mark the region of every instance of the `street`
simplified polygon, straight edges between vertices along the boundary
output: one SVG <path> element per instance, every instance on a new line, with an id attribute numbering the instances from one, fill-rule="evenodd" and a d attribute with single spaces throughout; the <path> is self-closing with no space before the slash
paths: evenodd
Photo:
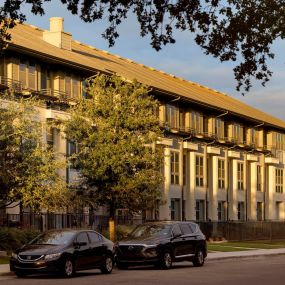
<path id="1" fill-rule="evenodd" d="M 119 270 L 115 269 L 111 275 L 103 275 L 97 270 L 86 271 L 77 273 L 75 277 L 71 279 L 65 279 L 58 276 L 31 276 L 24 278 L 19 278 L 12 276 L 0 277 L 0 284 L 11 285 L 48 285 L 52 283 L 54 285 L 61 285 L 65 284 L 72 285 L 92 285 L 96 284 L 109 285 L 122 284 L 126 285 L 130 284 L 139 285 L 147 284 L 172 285 L 189 284 L 193 285 L 198 284 L 206 284 L 245 285 L 249 284 L 268 285 L 279 285 L 284 284 L 285 275 L 284 271 L 285 267 L 285 255 L 279 255 L 277 256 L 232 259 L 230 260 L 212 260 L 205 263 L 204 267 L 193 267 L 192 264 L 187 262 L 174 264 L 174 268 L 170 270 L 160 270 L 149 267 L 132 268 L 128 270 Z"/>

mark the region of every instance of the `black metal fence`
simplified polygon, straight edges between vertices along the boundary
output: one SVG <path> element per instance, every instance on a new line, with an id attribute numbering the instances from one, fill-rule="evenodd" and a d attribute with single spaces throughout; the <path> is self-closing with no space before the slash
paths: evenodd
<path id="1" fill-rule="evenodd" d="M 86 214 L 71 214 L 73 213 L 65 214 L 67 213 L 62 214 L 46 213 L 41 214 L 27 213 L 23 213 L 21 214 L 0 214 L 0 227 L 11 227 L 25 229 L 39 230 L 41 231 L 53 229 L 72 228 L 88 228 L 97 230 L 101 232 L 108 229 L 109 225 L 109 216 L 104 215 Z M 115 225 L 134 225 L 142 223 L 143 221 L 141 217 L 134 217 L 129 215 L 127 216 L 115 216 Z"/>
<path id="2" fill-rule="evenodd" d="M 224 239 L 230 241 L 260 240 L 285 239 L 285 221 L 254 221 L 240 222 L 232 221 L 230 222 L 200 222 L 199 224 L 201 229 L 208 239 L 219 240 Z"/>
<path id="3" fill-rule="evenodd" d="M 0 214 L 0 227 L 11 227 L 25 229 L 39 230 L 41 231 L 53 229 L 72 228 L 88 228 L 97 230 L 101 232 L 107 231 L 109 226 L 109 217 L 106 215 L 97 215 L 92 213 L 86 214 L 75 214 L 71 213 L 67 214 L 60 214 L 46 213 L 40 214 L 24 213 L 22 214 Z M 239 222 L 235 221 L 223 222 L 214 222 L 198 222 L 201 228 L 208 240 L 225 240 L 232 241 L 255 240 L 262 240 L 285 239 L 285 221 L 255 221 Z M 123 216 L 115 216 L 115 225 L 127 225 L 132 226 L 146 222 L 140 217 L 136 217 L 129 215 Z"/>

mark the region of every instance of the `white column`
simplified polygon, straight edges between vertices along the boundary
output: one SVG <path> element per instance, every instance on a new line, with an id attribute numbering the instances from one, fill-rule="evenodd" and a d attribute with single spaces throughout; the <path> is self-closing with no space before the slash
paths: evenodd
<path id="1" fill-rule="evenodd" d="M 218 157 L 216 156 L 209 156 L 209 163 L 211 167 L 212 168 L 209 168 L 212 173 L 211 178 L 212 176 L 211 183 L 209 183 L 209 200 L 208 217 L 213 221 L 219 220 L 218 219 L 218 211 L 217 213 L 218 203 L 217 197 L 218 189 Z"/>
<path id="2" fill-rule="evenodd" d="M 248 220 L 256 220 L 257 218 L 257 214 L 256 216 L 257 210 L 257 201 L 256 197 L 257 185 L 257 163 L 255 162 L 250 162 L 249 165 L 249 175 L 247 191 L 248 196 L 247 197 L 247 212 Z"/>
<path id="3" fill-rule="evenodd" d="M 228 195 L 229 201 L 229 220 L 237 220 L 237 190 L 238 192 L 237 185 L 237 160 L 233 159 L 231 162 L 231 168 L 229 172 L 231 179 L 229 186 L 229 197 Z"/>
<path id="4" fill-rule="evenodd" d="M 267 166 L 268 188 L 267 186 L 266 201 L 265 207 L 266 219 L 272 220 L 270 219 L 275 219 L 275 202 L 273 198 L 275 190 L 275 166 L 271 165 L 269 165 Z"/>
<path id="5" fill-rule="evenodd" d="M 188 186 L 185 192 L 186 192 L 185 203 L 185 219 L 188 220 L 195 220 L 196 216 L 195 211 L 195 152 L 188 152 L 189 168 L 187 169 L 188 173 L 189 180 L 188 181 Z"/>
<path id="6" fill-rule="evenodd" d="M 170 200 L 169 195 L 171 179 L 171 165 L 170 148 L 166 147 L 165 146 L 164 153 L 164 188 L 162 192 L 162 200 L 163 204 L 160 207 L 160 212 L 159 219 L 162 220 L 169 220 L 171 219 L 170 206 Z"/>

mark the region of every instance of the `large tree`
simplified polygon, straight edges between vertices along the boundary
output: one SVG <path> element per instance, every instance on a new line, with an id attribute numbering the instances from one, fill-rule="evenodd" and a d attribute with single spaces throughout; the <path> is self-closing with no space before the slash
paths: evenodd
<path id="1" fill-rule="evenodd" d="M 237 81 L 237 90 L 244 88 L 247 92 L 250 88 L 252 78 L 259 80 L 264 84 L 268 81 L 272 74 L 267 65 L 268 59 L 274 58 L 274 54 L 271 50 L 272 43 L 278 39 L 284 39 L 285 33 L 285 0 L 146 0 L 61 0 L 72 14 L 78 14 L 81 19 L 86 22 L 92 22 L 102 19 L 108 19 L 109 25 L 102 35 L 109 41 L 110 46 L 114 45 L 115 39 L 119 36 L 117 28 L 127 18 L 130 13 L 134 13 L 141 28 L 141 36 L 149 35 L 151 44 L 154 49 L 160 50 L 163 45 L 176 42 L 174 30 L 189 31 L 195 35 L 195 42 L 204 50 L 206 54 L 211 55 L 223 61 L 239 62 L 233 70 Z M 43 3 L 52 0 L 4 0 L 4 4 L 0 9 L 1 36 L 0 45 L 4 47 L 10 37 L 6 27 L 13 27 L 16 20 L 25 21 L 25 15 L 21 9 L 26 4 L 30 5 L 32 14 L 44 15 Z M 7 22 L 7 18 L 12 19 Z"/>
<path id="2" fill-rule="evenodd" d="M 39 211 L 43 209 L 52 210 L 59 209 L 67 205 L 67 190 L 65 182 L 59 174 L 58 170 L 65 166 L 65 162 L 57 157 L 53 150 L 47 147 L 43 142 L 43 130 L 46 126 L 40 121 L 38 112 L 36 106 L 36 101 L 31 99 L 20 99 L 10 100 L 14 97 L 10 94 L 9 98 L 0 98 L 0 197 L 0 208 L 4 208 L 14 206 L 20 204 L 24 207 L 29 207 L 35 211 Z"/>
<path id="3" fill-rule="evenodd" d="M 73 164 L 78 170 L 81 177 L 80 184 L 85 186 L 80 194 L 92 203 L 98 205 L 110 205 L 110 215 L 112 219 L 117 208 L 126 208 L 133 212 L 141 211 L 153 208 L 156 202 L 160 198 L 162 177 L 161 166 L 163 155 L 162 150 L 155 145 L 161 133 L 156 112 L 158 103 L 149 94 L 149 89 L 135 81 L 129 82 L 115 76 L 98 75 L 88 82 L 87 97 L 81 100 L 76 106 L 71 109 L 69 120 L 65 122 L 65 130 L 68 139 L 77 143 L 79 151 L 71 157 Z"/>

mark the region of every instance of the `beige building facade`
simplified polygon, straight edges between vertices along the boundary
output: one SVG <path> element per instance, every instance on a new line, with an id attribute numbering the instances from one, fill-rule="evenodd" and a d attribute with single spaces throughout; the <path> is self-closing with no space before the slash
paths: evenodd
<path id="1" fill-rule="evenodd" d="M 160 106 L 157 112 L 165 135 L 157 144 L 164 149 L 164 163 L 163 170 L 165 179 L 162 191 L 162 204 L 148 214 L 148 218 L 164 220 L 229 221 L 285 220 L 284 164 L 285 140 L 285 122 L 251 107 L 220 92 L 134 62 L 73 40 L 71 34 L 64 31 L 62 18 L 51 18 L 49 31 L 28 25 L 18 25 L 11 31 L 12 41 L 0 61 L 0 91 L 12 90 L 24 96 L 36 95 L 46 103 L 39 109 L 43 121 L 67 116 L 66 110 L 84 95 L 84 79 L 97 73 L 116 74 L 130 80 L 134 79 L 151 86 L 153 95 L 159 100 Z M 65 139 L 64 135 L 56 130 L 46 129 L 43 139 L 62 155 L 69 155 L 76 151 L 76 146 Z M 62 172 L 68 183 L 77 177 L 72 168 Z"/>

